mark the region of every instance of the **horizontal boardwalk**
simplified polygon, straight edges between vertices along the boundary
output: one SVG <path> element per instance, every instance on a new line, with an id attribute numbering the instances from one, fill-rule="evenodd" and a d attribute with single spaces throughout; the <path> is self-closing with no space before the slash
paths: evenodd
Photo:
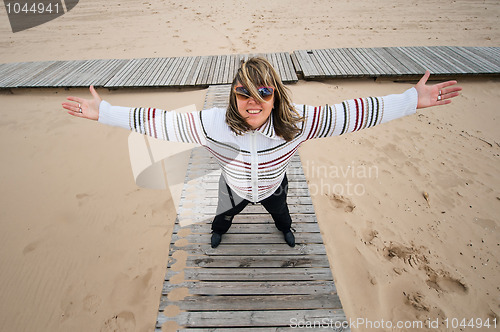
<path id="1" fill-rule="evenodd" d="M 437 46 L 430 47 L 345 48 L 295 51 L 291 54 L 283 52 L 279 53 L 158 58 L 125 59 L 30 62 L 0 64 L 0 88 L 63 87 L 87 87 L 91 85 L 110 88 L 143 87 L 161 87 L 206 86 L 218 84 L 227 84 L 231 82 L 241 61 L 255 55 L 266 57 L 278 72 L 284 82 L 289 83 L 296 82 L 299 74 L 306 79 L 358 77 L 397 77 L 420 76 L 428 69 L 435 75 L 447 76 L 488 75 L 500 75 L 500 47 L 457 47 Z"/>
<path id="2" fill-rule="evenodd" d="M 500 47 L 456 47 L 436 46 L 434 47 L 394 47 L 372 48 L 345 48 L 293 51 L 292 60 L 298 73 L 306 79 L 359 77 L 392 77 L 421 76 L 428 68 L 433 75 L 448 76 L 479 75 L 500 75 Z"/>
<path id="3" fill-rule="evenodd" d="M 241 61 L 257 55 L 262 56 L 269 60 L 277 70 L 284 82 L 296 82 L 298 79 L 289 53 L 265 53 L 260 54 L 204 56 L 160 58 L 122 59 L 33 62 L 0 64 L 0 88 L 61 87 L 87 87 L 91 85 L 110 88 L 141 87 L 171 87 L 194 86 L 205 86 L 217 84 L 227 84 L 232 82 Z"/>
<path id="4" fill-rule="evenodd" d="M 164 323 L 173 322 L 181 326 L 180 331 L 294 331 L 294 322 L 328 321 L 341 323 L 346 320 L 335 286 L 299 157 L 295 156 L 287 173 L 289 180 L 289 203 L 295 230 L 297 245 L 291 249 L 284 241 L 282 233 L 276 229 L 270 216 L 261 205 L 249 205 L 240 215 L 236 216 L 229 232 L 224 235 L 221 245 L 215 249 L 210 248 L 211 224 L 216 208 L 220 170 L 211 156 L 201 147 L 192 152 L 177 218 L 171 242 L 167 272 L 163 288 L 156 327 L 158 332 Z M 224 106 L 227 100 L 228 86 L 210 86 L 204 108 L 209 108 L 215 105 Z M 182 300 L 171 299 L 168 295 L 184 287 L 190 294 Z M 175 316 L 174 307 L 182 311 Z"/>

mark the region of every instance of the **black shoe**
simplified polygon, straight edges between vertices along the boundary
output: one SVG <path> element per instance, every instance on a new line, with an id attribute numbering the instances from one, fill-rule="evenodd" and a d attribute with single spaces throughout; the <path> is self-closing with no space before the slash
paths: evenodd
<path id="1" fill-rule="evenodd" d="M 284 232 L 284 238 L 286 242 L 290 247 L 294 247 L 295 245 L 295 238 L 293 232 L 289 230 L 290 231 Z"/>
<path id="2" fill-rule="evenodd" d="M 217 233 L 213 232 L 211 238 L 211 247 L 214 248 L 218 247 L 221 241 L 222 235 Z"/>

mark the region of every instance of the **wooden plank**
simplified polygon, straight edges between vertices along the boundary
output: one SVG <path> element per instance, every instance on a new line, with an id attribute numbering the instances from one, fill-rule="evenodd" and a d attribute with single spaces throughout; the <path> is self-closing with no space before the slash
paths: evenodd
<path id="1" fill-rule="evenodd" d="M 68 61 L 57 61 L 53 66 L 49 66 L 44 71 L 39 73 L 41 74 L 39 78 L 31 82 L 31 86 L 36 87 L 46 87 L 50 86 L 54 81 L 58 81 L 61 77 L 61 72 L 63 76 L 76 65 Z M 78 65 L 81 63 L 77 63 Z"/>
<path id="2" fill-rule="evenodd" d="M 290 80 L 288 81 L 291 83 L 299 81 L 296 73 L 294 64 L 292 60 L 291 54 L 289 53 L 282 52 L 281 55 L 283 63 L 284 62 L 287 69 Z"/>
<path id="3" fill-rule="evenodd" d="M 269 256 L 250 256 L 246 255 L 236 256 L 219 256 L 191 255 L 186 258 L 186 265 L 192 268 L 258 268 L 262 267 L 267 268 L 288 268 L 311 267 L 319 268 L 320 267 L 329 267 L 329 263 L 326 255 L 291 255 Z M 173 260 L 169 264 L 169 268 L 177 261 Z"/>
<path id="4" fill-rule="evenodd" d="M 135 67 L 133 72 L 130 72 L 130 75 L 129 75 L 122 81 L 121 86 L 126 87 L 130 87 L 139 86 L 140 84 L 139 82 L 142 80 L 149 67 L 150 63 L 155 59 L 152 58 L 141 58 L 143 59 L 138 59 L 138 60 Z"/>
<path id="5" fill-rule="evenodd" d="M 180 57 L 179 60 L 173 69 L 173 70 L 169 78 L 165 83 L 168 86 L 176 86 L 176 83 L 178 79 L 182 74 L 187 61 L 188 61 L 189 57 Z"/>
<path id="6" fill-rule="evenodd" d="M 381 66 L 384 65 L 388 68 L 390 68 L 394 75 L 399 76 L 412 74 L 410 69 L 407 68 L 400 62 L 395 58 L 384 48 L 372 48 L 371 51 L 373 51 L 378 57 L 380 62 L 382 63 Z"/>
<path id="7" fill-rule="evenodd" d="M 454 64 L 435 53 L 433 48 L 429 47 L 418 47 L 420 48 L 413 48 L 418 51 L 427 58 L 429 63 L 433 62 L 432 63 L 440 69 L 440 74 L 445 75 L 452 75 L 462 71 L 454 65 Z"/>
<path id="8" fill-rule="evenodd" d="M 427 68 L 407 55 L 406 53 L 402 51 L 402 48 L 398 47 L 395 47 L 391 48 L 384 48 L 386 51 L 390 53 L 393 57 L 413 74 L 416 75 L 424 74 Z"/>
<path id="9" fill-rule="evenodd" d="M 189 76 L 186 83 L 187 86 L 195 86 L 199 76 L 201 75 L 201 69 L 204 63 L 203 61 L 203 57 L 199 56 L 198 55 L 196 62 L 196 66 L 193 67 L 192 71 Z"/>
<path id="10" fill-rule="evenodd" d="M 129 86 L 129 82 L 139 70 L 141 66 L 141 65 L 144 61 L 144 59 L 135 59 L 131 60 L 129 65 L 127 69 L 122 75 L 119 80 L 116 84 L 117 87 L 124 87 Z"/>
<path id="11" fill-rule="evenodd" d="M 242 310 L 299 310 L 304 308 L 315 309 L 341 309 L 341 304 L 337 294 L 331 293 L 328 294 L 283 295 L 272 295 L 262 296 L 254 295 L 232 296 L 220 296 L 216 295 L 208 296 L 189 296 L 180 301 L 171 301 L 165 298 L 162 298 L 159 308 L 163 312 L 168 305 L 176 305 L 180 310 L 201 311 Z"/>
<path id="12" fill-rule="evenodd" d="M 320 50 L 313 50 L 313 53 L 316 60 L 316 65 L 320 67 L 325 77 L 331 76 L 335 74 L 334 73 L 332 69 L 331 70 L 330 62 L 324 55 Z"/>
<path id="13" fill-rule="evenodd" d="M 240 223 L 234 223 L 230 229 L 227 234 L 258 234 L 274 232 L 279 232 L 275 227 L 271 217 L 267 217 L 268 223 L 254 223 L 250 224 Z M 292 223 L 292 227 L 296 230 L 296 235 L 302 233 L 307 232 L 312 233 L 317 232 L 319 234 L 320 230 L 317 224 L 313 223 Z M 204 233 L 206 234 L 211 233 L 211 223 L 197 223 L 188 226 L 192 233 Z M 209 220 L 211 222 L 215 214 L 214 212 Z M 292 214 L 292 221 L 294 216 Z"/>
<path id="14" fill-rule="evenodd" d="M 162 60 L 164 59 L 160 58 L 153 58 L 148 64 L 146 70 L 138 81 L 137 84 L 139 86 L 152 86 L 152 83 L 157 72 L 159 68 L 163 64 Z"/>
<path id="15" fill-rule="evenodd" d="M 218 54 L 217 56 L 214 56 L 214 60 L 212 63 L 212 65 L 209 74 L 209 78 L 207 82 L 209 84 L 216 84 L 217 82 L 218 71 L 220 66 L 221 58 Z"/>
<path id="16" fill-rule="evenodd" d="M 212 57 L 207 56 L 203 56 L 200 61 L 201 61 L 201 65 L 200 72 L 196 81 L 196 85 L 206 85 L 206 82 L 204 82 L 204 78 L 207 74 L 208 76 L 208 69 L 210 64 L 211 58 Z"/>
<path id="17" fill-rule="evenodd" d="M 362 64 L 367 68 L 369 72 L 369 76 L 387 76 L 393 74 L 391 68 L 386 65 L 378 56 L 375 52 L 371 51 L 371 49 L 361 48 L 352 49 L 356 55 L 360 57 Z"/>
<path id="18" fill-rule="evenodd" d="M 484 53 L 479 51 L 478 49 L 471 47 L 456 47 L 473 59 L 483 66 L 486 70 L 492 73 L 495 72 L 499 72 L 500 68 L 499 66 L 495 65 L 494 60 L 490 59 L 489 57 L 485 57 Z"/>
<path id="19" fill-rule="evenodd" d="M 220 63 L 219 67 L 217 71 L 217 79 L 215 83 L 216 84 L 225 84 L 225 75 L 224 73 L 226 69 L 226 63 L 228 60 L 228 56 L 226 55 L 221 55 L 220 58 Z"/>
<path id="20" fill-rule="evenodd" d="M 272 57 L 276 60 L 275 61 L 278 65 L 281 71 L 281 73 L 280 77 L 283 83 L 284 82 L 289 82 L 291 79 L 290 74 L 288 70 L 286 62 L 284 62 L 282 58 L 280 53 L 272 53 Z"/>
<path id="21" fill-rule="evenodd" d="M 120 83 L 134 66 L 136 62 L 134 59 L 130 59 L 132 60 L 126 60 L 126 62 L 114 76 L 107 82 L 106 87 L 118 87 Z"/>
<path id="22" fill-rule="evenodd" d="M 433 74 L 438 75 L 446 73 L 446 69 L 442 67 L 438 63 L 434 61 L 425 54 L 421 49 L 414 47 L 402 47 L 401 50 L 404 53 L 411 59 L 417 63 L 424 68 L 429 70 Z"/>
<path id="23" fill-rule="evenodd" d="M 291 322 L 296 321 L 327 321 L 333 324 L 337 321 L 341 322 L 346 320 L 344 313 L 340 310 L 334 310 L 321 309 L 317 310 L 280 310 L 258 311 L 230 311 L 208 312 L 202 311 L 196 312 L 186 312 L 182 313 L 177 316 L 179 325 L 186 327 L 209 327 L 228 326 L 232 327 L 273 326 L 277 326 L 290 327 Z M 170 319 L 164 317 L 159 317 L 157 328 L 159 327 Z"/>
<path id="24" fill-rule="evenodd" d="M 180 87 L 184 85 L 182 82 L 186 79 L 193 65 L 195 58 L 193 57 L 184 57 L 184 60 L 178 68 L 178 72 L 170 85 L 176 87 Z"/>
<path id="25" fill-rule="evenodd" d="M 465 63 L 454 53 L 448 51 L 447 49 L 439 47 L 433 47 L 430 49 L 435 57 L 440 59 L 440 61 L 446 64 L 451 73 L 458 74 L 472 74 L 476 71 Z"/>
<path id="26" fill-rule="evenodd" d="M 13 88 L 23 86 L 25 81 L 30 88 L 32 86 L 32 82 L 43 75 L 50 70 L 50 68 L 57 65 L 57 61 L 48 61 L 44 62 L 20 63 L 13 63 L 6 66 L 5 70 L 0 77 L 0 87 L 11 87 Z"/>
<path id="27" fill-rule="evenodd" d="M 172 80 L 172 76 L 175 75 L 175 70 L 176 72 L 177 67 L 182 60 L 182 58 L 178 57 L 174 57 L 171 62 L 168 63 L 168 67 L 165 68 L 164 74 L 160 77 L 159 82 L 158 81 L 159 86 L 168 86 L 170 81 Z"/>
<path id="28" fill-rule="evenodd" d="M 247 224 L 270 223 L 271 221 L 272 220 L 268 219 L 264 222 L 260 222 L 256 220 L 254 215 L 246 215 L 242 214 L 244 215 L 237 215 L 233 220 L 233 226 L 239 224 Z M 316 215 L 312 214 L 293 214 L 292 217 L 295 224 L 304 223 L 317 223 Z M 316 225 L 315 228 L 319 233 L 319 227 L 318 229 Z"/>
<path id="29" fill-rule="evenodd" d="M 224 243 L 231 244 L 257 244 L 266 243 L 283 244 L 283 234 L 280 232 L 271 232 L 273 233 L 247 234 L 239 234 L 229 233 L 224 235 Z M 185 240 L 189 243 L 210 243 L 211 233 L 205 233 L 203 234 L 191 234 L 181 238 L 178 236 L 172 236 L 172 243 L 176 245 L 176 247 L 181 247 Z M 309 233 L 301 232 L 300 234 L 296 234 L 297 241 L 301 243 L 310 243 L 319 244 L 323 243 L 322 240 L 321 233 L 317 232 L 313 233 Z M 296 224 L 294 219 L 292 226 Z"/>
<path id="30" fill-rule="evenodd" d="M 301 51 L 297 51 L 297 58 L 301 64 L 302 69 L 303 69 L 305 79 L 306 78 L 313 78 L 318 76 L 318 73 L 315 68 L 310 55 L 308 51 L 302 50 Z"/>
<path id="31" fill-rule="evenodd" d="M 297 324 L 294 324 L 293 327 L 256 327 L 234 327 L 226 328 L 220 327 L 198 328 L 188 328 L 186 329 L 182 328 L 177 330 L 177 332 L 295 332 L 300 331 Z M 312 326 L 307 328 L 307 332 L 324 332 L 326 327 L 316 327 Z M 337 329 L 338 330 L 333 329 L 333 331 L 340 331 L 347 332 L 351 330 L 348 327 L 348 322 L 345 322 L 347 328 Z M 154 332 L 163 332 L 160 328 L 156 328 Z M 341 325 L 341 322 L 337 323 Z"/>
<path id="32" fill-rule="evenodd" d="M 464 67 L 470 68 L 470 74 L 485 74 L 489 72 L 488 68 L 478 61 L 476 61 L 466 53 L 458 48 L 454 47 L 442 47 L 442 48 L 446 54 L 452 54 L 456 61 L 460 62 Z"/>
<path id="33" fill-rule="evenodd" d="M 295 72 L 302 75 L 303 73 L 303 71 L 299 61 L 297 58 L 297 54 L 295 53 L 298 51 L 293 51 L 293 53 L 291 55 L 291 59 Z"/>
<path id="34" fill-rule="evenodd" d="M 336 62 L 341 64 L 343 69 L 344 69 L 344 77 L 354 77 L 358 75 L 356 70 L 340 49 L 329 49 L 330 56 L 334 58 Z"/>
<path id="35" fill-rule="evenodd" d="M 325 63 L 329 66 L 330 74 L 331 72 L 332 77 L 341 77 L 345 75 L 345 71 L 334 56 L 326 49 L 321 49 L 323 50 L 318 50 Z"/>
<path id="36" fill-rule="evenodd" d="M 159 60 L 154 67 L 151 72 L 148 78 L 144 83 L 145 86 L 151 86 L 149 87 L 159 86 L 158 81 L 160 77 L 161 77 L 168 66 L 169 62 L 172 61 L 172 58 L 159 58 Z"/>
<path id="37" fill-rule="evenodd" d="M 212 281 L 221 282 L 225 281 L 230 282 L 237 281 L 242 282 L 247 281 L 254 282 L 259 281 L 261 282 L 272 281 L 331 281 L 333 277 L 329 268 L 293 268 L 283 269 L 261 268 L 231 268 L 195 269 L 191 268 L 184 270 L 183 275 L 184 280 L 189 281 Z M 166 276 L 166 282 L 173 276 L 179 273 L 171 271 Z"/>
<path id="38" fill-rule="evenodd" d="M 474 47 L 474 49 L 481 53 L 483 58 L 487 59 L 497 66 L 500 67 L 500 47 Z"/>
<path id="39" fill-rule="evenodd" d="M 173 285 L 169 284 L 163 284 L 162 294 L 166 295 L 176 288 L 184 287 L 188 289 L 190 295 L 277 295 L 291 295 L 289 294 L 304 295 L 310 294 L 314 288 L 315 294 L 322 294 L 335 293 L 336 289 L 333 283 L 326 283 L 323 281 L 277 281 L 259 282 L 261 281 L 250 282 L 246 281 L 242 282 L 218 282 L 212 281 L 208 282 L 194 282 L 187 281 Z"/>
<path id="40" fill-rule="evenodd" d="M 314 77 L 321 78 L 325 78 L 326 76 L 326 74 L 321 66 L 321 65 L 318 59 L 317 58 L 314 50 L 312 50 L 307 52 L 307 54 L 310 56 L 311 62 L 313 65 L 315 73 L 316 71 L 316 76 Z"/>
<path id="41" fill-rule="evenodd" d="M 81 79 L 91 67 L 96 60 L 82 60 L 75 64 L 72 69 L 68 69 L 67 73 L 62 74 L 57 82 L 53 82 L 50 86 L 57 86 L 55 87 L 65 86 L 69 87 L 71 86 L 75 86 L 75 83 Z"/>
<path id="42" fill-rule="evenodd" d="M 114 59 L 108 60 L 100 59 L 92 62 L 86 68 L 82 68 L 76 73 L 79 77 L 72 82 L 71 81 L 71 86 L 76 87 L 86 87 L 91 85 L 98 86 L 103 86 L 115 72 L 116 73 L 123 64 L 123 60 Z M 61 81 L 59 85 L 64 86 Z"/>
<path id="43" fill-rule="evenodd" d="M 369 76 L 370 72 L 369 70 L 357 55 L 354 48 L 342 48 L 340 51 L 344 53 L 346 57 L 357 71 L 359 77 L 365 77 Z"/>
<path id="44" fill-rule="evenodd" d="M 213 75 L 212 71 L 213 69 L 214 63 L 217 61 L 216 56 L 209 56 L 207 59 L 206 67 L 204 69 L 201 82 L 199 83 L 202 85 L 209 85 L 211 80 L 211 75 Z"/>
<path id="45" fill-rule="evenodd" d="M 279 244 L 268 243 L 254 244 L 230 244 L 222 242 L 218 248 L 211 248 L 208 243 L 204 244 L 188 244 L 178 247 L 172 245 L 171 250 L 181 250 L 191 255 L 202 255 L 215 256 L 220 255 L 224 256 L 253 255 L 271 256 L 278 255 L 291 255 L 295 254 L 300 255 L 325 255 L 326 252 L 323 244 L 309 244 L 297 243 L 293 249 L 283 242 Z"/>

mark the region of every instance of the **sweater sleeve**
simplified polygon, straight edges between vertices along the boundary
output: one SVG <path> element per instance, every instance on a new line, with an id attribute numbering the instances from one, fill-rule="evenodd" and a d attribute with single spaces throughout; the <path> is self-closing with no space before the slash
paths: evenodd
<path id="1" fill-rule="evenodd" d="M 417 91 L 414 87 L 401 94 L 394 94 L 382 97 L 371 97 L 348 100 L 338 104 L 316 107 L 302 105 L 305 119 L 303 135 L 305 140 L 340 135 L 350 132 L 358 131 L 367 128 L 399 118 L 416 112 L 418 97 Z"/>
<path id="2" fill-rule="evenodd" d="M 114 106 L 103 100 L 99 106 L 99 122 L 105 124 L 119 127 L 130 130 L 156 138 L 176 142 L 194 143 L 206 145 L 206 136 L 202 130 L 201 117 L 201 112 L 180 113 L 173 111 L 167 111 L 154 108 L 134 108 Z"/>

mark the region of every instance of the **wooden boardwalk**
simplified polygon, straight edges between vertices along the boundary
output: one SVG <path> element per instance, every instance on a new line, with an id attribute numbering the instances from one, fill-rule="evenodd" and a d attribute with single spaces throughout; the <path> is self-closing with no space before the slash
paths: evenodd
<path id="1" fill-rule="evenodd" d="M 248 205 L 240 215 L 236 216 L 229 232 L 224 235 L 221 245 L 215 249 L 210 248 L 211 224 L 216 209 L 220 171 L 212 157 L 201 147 L 192 152 L 177 218 L 170 247 L 169 260 L 156 326 L 159 332 L 162 325 L 169 321 L 177 323 L 183 331 L 295 331 L 294 322 L 336 322 L 340 323 L 346 320 L 335 286 L 299 157 L 295 155 L 287 173 L 289 181 L 289 205 L 292 216 L 297 245 L 292 249 L 285 243 L 281 232 L 276 229 L 270 216 L 261 205 Z M 209 87 L 205 107 L 224 105 L 227 101 L 228 86 Z M 175 293 L 187 288 L 189 295 L 180 301 L 173 299 Z M 177 307 L 182 313 L 171 316 Z M 348 331 L 340 328 L 332 331 Z"/>
<path id="2" fill-rule="evenodd" d="M 361 77 L 394 77 L 421 76 L 428 68 L 433 75 L 446 76 L 457 76 L 500 75 L 500 47 L 456 47 L 436 46 L 434 47 L 394 47 L 372 48 L 345 48 L 293 51 L 292 58 L 297 72 L 307 79 Z"/>
<path id="3" fill-rule="evenodd" d="M 358 77 L 396 77 L 421 76 L 428 68 L 433 75 L 448 76 L 496 76 L 500 75 L 500 47 L 457 47 L 437 46 L 430 47 L 345 48 L 295 51 L 291 54 L 285 52 L 277 53 L 157 58 L 125 59 L 111 59 L 12 63 L 0 64 L 0 88 L 87 87 L 91 85 L 110 88 L 207 86 L 217 84 L 230 84 L 241 61 L 251 56 L 258 55 L 268 58 L 285 83 L 297 82 L 299 75 L 307 79 Z"/>
<path id="4" fill-rule="evenodd" d="M 296 82 L 298 79 L 289 53 L 280 53 L 246 54 L 207 56 L 157 58 L 94 60 L 60 61 L 18 63 L 0 64 L 0 88 L 61 87 L 87 87 L 91 85 L 110 88 L 141 87 L 162 87 L 207 86 L 217 84 L 227 84 L 232 82 L 241 61 L 256 55 L 263 56 L 271 62 L 285 82 Z"/>

